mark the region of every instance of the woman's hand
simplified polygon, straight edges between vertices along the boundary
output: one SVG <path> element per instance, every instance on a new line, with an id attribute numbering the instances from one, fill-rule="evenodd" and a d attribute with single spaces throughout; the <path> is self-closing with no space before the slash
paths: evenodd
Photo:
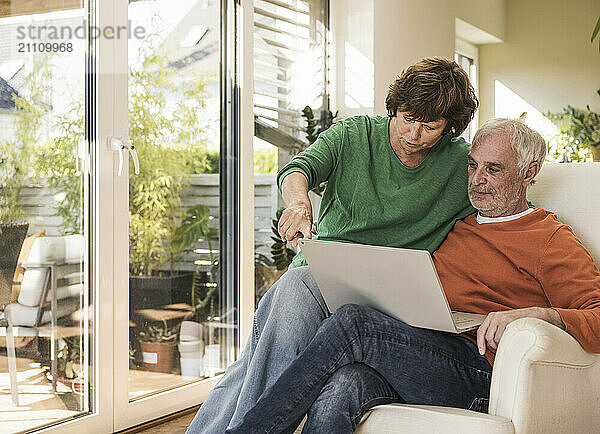
<path id="1" fill-rule="evenodd" d="M 283 241 L 291 241 L 293 248 L 297 247 L 298 239 L 303 238 L 312 239 L 312 228 L 313 224 L 312 215 L 312 209 L 310 202 L 302 204 L 293 204 L 284 210 L 279 221 L 278 227 L 278 231 Z"/>

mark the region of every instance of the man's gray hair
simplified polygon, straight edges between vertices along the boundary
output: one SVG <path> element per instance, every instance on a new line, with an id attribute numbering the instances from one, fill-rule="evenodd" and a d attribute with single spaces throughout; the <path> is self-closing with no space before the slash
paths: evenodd
<path id="1" fill-rule="evenodd" d="M 524 174 L 532 162 L 537 162 L 541 168 L 545 159 L 547 147 L 544 139 L 539 133 L 526 125 L 520 120 L 516 119 L 498 118 L 487 120 L 478 130 L 473 139 L 474 144 L 492 135 L 501 134 L 505 134 L 509 136 L 512 147 L 517 156 L 517 167 L 520 174 Z"/>

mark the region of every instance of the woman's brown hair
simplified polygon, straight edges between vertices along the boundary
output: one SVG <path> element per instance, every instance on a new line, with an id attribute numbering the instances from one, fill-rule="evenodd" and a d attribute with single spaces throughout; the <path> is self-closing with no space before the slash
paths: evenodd
<path id="1" fill-rule="evenodd" d="M 448 124 L 444 132 L 450 131 L 454 127 L 453 135 L 458 137 L 465 129 L 471 120 L 478 106 L 478 99 L 466 73 L 456 62 L 437 57 L 423 59 L 407 68 L 390 86 L 386 100 L 386 107 L 389 117 L 395 117 L 397 111 L 407 112 L 412 119 L 424 122 L 436 121 L 441 118 L 447 119 Z"/>

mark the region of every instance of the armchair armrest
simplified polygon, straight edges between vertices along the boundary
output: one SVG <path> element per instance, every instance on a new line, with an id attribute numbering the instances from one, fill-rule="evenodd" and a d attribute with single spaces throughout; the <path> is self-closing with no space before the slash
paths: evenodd
<path id="1" fill-rule="evenodd" d="M 493 369 L 490 396 L 489 413 L 511 419 L 517 433 L 580 432 L 594 432 L 600 424 L 600 355 L 587 353 L 573 337 L 566 332 L 542 320 L 534 318 L 523 318 L 510 324 L 505 331 L 498 348 Z"/>
<path id="2" fill-rule="evenodd" d="M 49 267 L 57 265 L 57 262 L 53 261 L 48 261 L 50 262 L 25 262 L 19 263 L 18 262 L 17 267 L 26 268 L 49 268 Z"/>

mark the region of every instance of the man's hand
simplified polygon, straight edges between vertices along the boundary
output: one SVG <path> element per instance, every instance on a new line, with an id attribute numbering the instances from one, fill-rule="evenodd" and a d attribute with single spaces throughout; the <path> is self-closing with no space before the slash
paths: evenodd
<path id="1" fill-rule="evenodd" d="M 297 247 L 298 239 L 303 237 L 308 239 L 312 238 L 312 229 L 313 223 L 310 202 L 308 204 L 298 205 L 292 205 L 284 210 L 279 221 L 278 227 L 278 231 L 283 241 L 291 241 L 293 247 Z"/>
<path id="2" fill-rule="evenodd" d="M 565 328 L 559 314 L 553 308 L 531 307 L 529 308 L 515 309 L 511 310 L 494 312 L 489 313 L 477 331 L 477 346 L 481 355 L 485 355 L 486 343 L 491 349 L 496 349 L 507 325 L 518 319 L 528 317 L 539 318 L 563 329 Z"/>

